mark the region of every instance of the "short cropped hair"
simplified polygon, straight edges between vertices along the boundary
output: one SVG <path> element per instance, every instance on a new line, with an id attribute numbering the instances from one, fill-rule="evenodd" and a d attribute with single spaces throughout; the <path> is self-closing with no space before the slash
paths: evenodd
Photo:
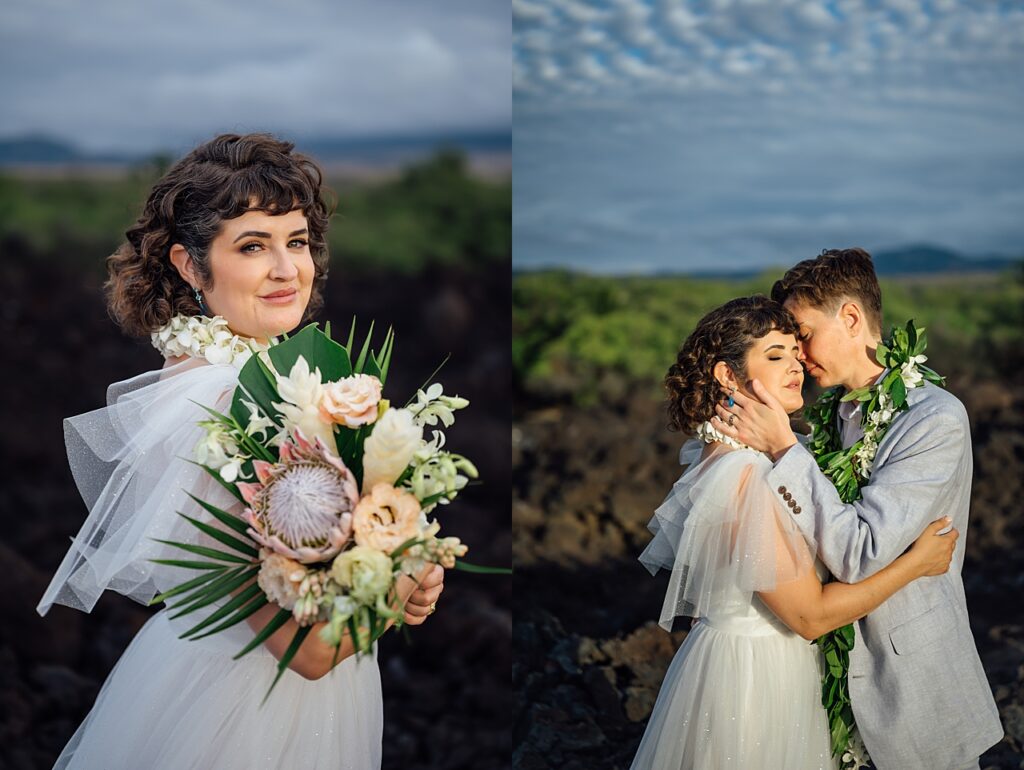
<path id="1" fill-rule="evenodd" d="M 774 283 L 771 293 L 771 298 L 780 303 L 791 300 L 834 314 L 845 300 L 853 299 L 858 302 L 864 311 L 871 330 L 880 334 L 882 326 L 882 308 L 881 291 L 870 254 L 862 248 L 824 249 L 818 257 L 800 262 L 785 273 L 783 278 Z"/>

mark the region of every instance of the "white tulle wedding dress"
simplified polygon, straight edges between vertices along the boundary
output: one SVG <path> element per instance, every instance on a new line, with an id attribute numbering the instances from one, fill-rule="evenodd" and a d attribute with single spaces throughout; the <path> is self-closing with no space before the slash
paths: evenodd
<path id="1" fill-rule="evenodd" d="M 818 649 L 783 625 L 755 595 L 817 568 L 812 549 L 774 499 L 763 477 L 772 464 L 766 457 L 748 448 L 732 448 L 713 443 L 701 458 L 704 443 L 690 442 L 682 449 L 680 461 L 689 465 L 649 524 L 655 536 L 640 558 L 653 574 L 660 568 L 673 570 L 659 622 L 669 630 L 676 615 L 697 618 L 667 672 L 632 768 L 659 770 L 831 770 L 838 766 L 830 756 L 829 734 L 820 691 L 821 672 Z"/>
<path id="2" fill-rule="evenodd" d="M 381 759 L 382 709 L 380 678 L 375 656 L 342 660 L 329 675 L 311 682 L 287 670 L 264 705 L 259 706 L 276 673 L 276 659 L 262 646 L 235 662 L 231 659 L 254 635 L 247 622 L 197 641 L 180 640 L 179 635 L 204 617 L 199 612 L 171 620 L 167 609 L 157 612 L 137 634 L 105 682 L 92 709 L 57 760 L 55 768 L 110 770 L 250 770 L 254 768 L 379 769 Z M 188 462 L 203 431 L 196 423 L 207 416 L 198 403 L 224 411 L 238 378 L 237 364 L 211 364 L 197 357 L 110 386 L 107 407 L 64 421 L 70 465 L 90 513 L 39 605 L 41 615 L 55 602 L 90 612 L 103 590 L 112 589 L 145 603 L 158 594 L 199 573 L 151 563 L 154 558 L 188 558 L 187 554 L 155 541 L 159 539 L 209 544 L 201 533 L 175 512 L 197 513 L 187 491 L 228 510 L 238 503 L 199 467 Z"/>

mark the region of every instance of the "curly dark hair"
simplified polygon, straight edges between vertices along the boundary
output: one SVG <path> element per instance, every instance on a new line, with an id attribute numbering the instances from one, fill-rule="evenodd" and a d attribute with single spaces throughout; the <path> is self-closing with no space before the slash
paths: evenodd
<path id="1" fill-rule="evenodd" d="M 301 209 L 307 220 L 311 255 L 315 266 L 315 278 L 304 318 L 312 317 L 323 305 L 322 290 L 327 278 L 329 256 L 325 236 L 333 206 L 327 202 L 321 168 L 309 157 L 293 152 L 294 144 L 263 133 L 242 135 L 223 134 L 196 148 L 175 164 L 155 183 L 137 221 L 126 232 L 126 241 L 107 259 L 108 279 L 105 285 L 110 316 L 131 336 L 146 336 L 165 325 L 178 313 L 192 315 L 200 312 L 191 288 L 168 259 L 171 246 L 178 242 L 189 252 L 203 288 L 213 286 L 208 250 L 223 221 L 256 209 L 273 215 Z"/>
<path id="2" fill-rule="evenodd" d="M 800 303 L 832 313 L 836 312 L 844 299 L 854 299 L 859 302 L 873 331 L 880 334 L 882 325 L 882 304 L 881 291 L 870 254 L 862 248 L 855 247 L 843 249 L 825 249 L 815 258 L 802 261 L 787 271 L 784 276 L 773 285 L 771 296 L 777 302 L 784 303 L 791 298 Z"/>
<path id="3" fill-rule="evenodd" d="M 721 399 L 721 386 L 712 373 L 717 362 L 724 361 L 743 383 L 746 378 L 746 357 L 753 343 L 773 330 L 796 335 L 799 327 L 792 315 L 778 302 L 759 294 L 732 300 L 705 315 L 681 346 L 676 361 L 669 369 L 664 381 L 668 396 L 669 429 L 691 433 L 699 425 L 715 416 L 715 406 Z"/>

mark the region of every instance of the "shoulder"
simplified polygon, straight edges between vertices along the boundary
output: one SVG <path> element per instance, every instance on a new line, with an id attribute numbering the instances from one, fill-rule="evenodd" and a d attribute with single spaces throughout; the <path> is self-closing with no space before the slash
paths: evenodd
<path id="1" fill-rule="evenodd" d="M 921 386 L 908 391 L 907 400 L 910 407 L 905 414 L 909 421 L 915 422 L 926 421 L 930 423 L 946 423 L 969 429 L 969 422 L 967 412 L 961 401 L 946 389 L 925 381 Z"/>
<path id="2" fill-rule="evenodd" d="M 909 408 L 897 415 L 881 442 L 898 453 L 906 452 L 915 453 L 942 447 L 945 452 L 970 453 L 970 425 L 966 410 L 958 398 L 944 389 L 928 382 L 908 392 Z"/>
<path id="3" fill-rule="evenodd" d="M 691 510 L 692 520 L 707 523 L 735 520 L 736 515 L 736 505 L 741 494 L 754 490 L 767 489 L 765 478 L 772 464 L 767 457 L 750 449 L 723 448 L 715 448 L 710 456 L 691 466 L 676 482 L 670 496 L 686 510 Z"/>
<path id="4" fill-rule="evenodd" d="M 711 455 L 692 468 L 695 472 L 695 486 L 726 488 L 745 485 L 753 479 L 763 478 L 772 467 L 772 463 L 765 455 L 752 449 L 723 447 L 713 451 Z"/>

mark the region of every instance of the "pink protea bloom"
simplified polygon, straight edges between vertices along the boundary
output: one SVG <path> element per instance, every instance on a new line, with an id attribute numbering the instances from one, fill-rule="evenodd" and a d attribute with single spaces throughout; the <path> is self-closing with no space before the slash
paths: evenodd
<path id="1" fill-rule="evenodd" d="M 352 528 L 352 512 L 359 498 L 358 489 L 354 476 L 344 463 L 317 438 L 312 444 L 297 430 L 293 442 L 286 440 L 280 446 L 280 460 L 276 465 L 259 460 L 253 463 L 258 483 L 241 483 L 237 485 L 248 506 L 243 512 L 243 517 L 250 526 L 248 533 L 259 544 L 289 558 L 304 564 L 327 561 L 334 557 L 349 540 Z"/>

